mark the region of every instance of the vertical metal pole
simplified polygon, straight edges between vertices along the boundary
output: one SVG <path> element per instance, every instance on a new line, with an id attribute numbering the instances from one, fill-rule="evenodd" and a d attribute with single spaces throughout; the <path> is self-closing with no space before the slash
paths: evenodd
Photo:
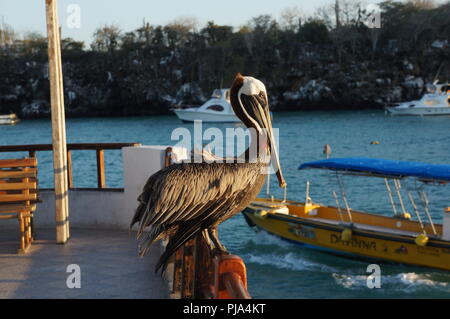
<path id="1" fill-rule="evenodd" d="M 428 218 L 430 224 L 433 231 L 434 235 L 437 235 L 437 232 L 432 219 L 431 215 L 429 211 L 429 202 L 426 193 L 423 191 L 418 191 L 418 193 L 422 202 L 423 207 L 426 214 Z"/>
<path id="2" fill-rule="evenodd" d="M 54 175 L 55 199 L 56 243 L 65 243 L 68 238 L 68 226 L 67 222 L 68 216 L 68 200 L 67 177 L 67 166 L 65 130 L 62 78 L 58 24 L 56 0 L 46 0 L 46 13 L 48 46 L 49 70 L 51 111 L 52 131 L 53 159 Z"/>
<path id="3" fill-rule="evenodd" d="M 335 191 L 332 192 L 332 193 L 335 199 L 338 211 L 338 213 L 342 223 L 344 223 L 344 221 L 342 211 L 339 204 L 339 200 L 337 195 Z"/>
<path id="4" fill-rule="evenodd" d="M 394 200 L 392 194 L 391 189 L 388 182 L 387 178 L 384 178 L 385 183 L 388 193 L 389 197 L 392 207 L 394 214 L 394 216 L 397 216 L 397 212 Z"/>
<path id="5" fill-rule="evenodd" d="M 402 210 L 403 215 L 405 215 L 407 213 L 403 202 L 402 197 L 400 190 L 401 186 L 400 181 L 398 179 L 394 179 L 394 183 L 396 190 L 397 194 Z"/>
<path id="6" fill-rule="evenodd" d="M 420 226 L 422 230 L 425 235 L 427 234 L 418 210 L 411 193 L 412 192 L 408 191 L 407 194 L 409 198 L 415 212 L 419 222 Z"/>
<path id="7" fill-rule="evenodd" d="M 349 218 L 350 223 L 353 224 L 352 216 L 350 208 L 348 204 L 344 187 L 342 180 L 341 180 L 339 175 L 336 171 L 336 176 L 341 193 L 342 199 L 346 207 L 347 214 Z"/>
<path id="8" fill-rule="evenodd" d="M 267 176 L 266 189 L 266 195 L 269 196 L 270 194 L 270 172 L 267 172 Z"/>
<path id="9" fill-rule="evenodd" d="M 308 204 L 312 203 L 311 202 L 311 199 L 309 195 L 309 188 L 310 184 L 308 180 L 306 183 L 306 192 L 305 205 Z"/>

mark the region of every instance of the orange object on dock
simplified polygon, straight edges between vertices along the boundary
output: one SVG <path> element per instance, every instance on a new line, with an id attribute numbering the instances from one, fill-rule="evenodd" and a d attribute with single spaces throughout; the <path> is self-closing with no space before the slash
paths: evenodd
<path id="1" fill-rule="evenodd" d="M 247 291 L 246 268 L 244 262 L 239 256 L 233 255 L 219 255 L 214 258 L 215 270 L 215 286 L 214 284 L 215 292 L 215 298 L 220 299 L 249 299 L 251 298 Z"/>

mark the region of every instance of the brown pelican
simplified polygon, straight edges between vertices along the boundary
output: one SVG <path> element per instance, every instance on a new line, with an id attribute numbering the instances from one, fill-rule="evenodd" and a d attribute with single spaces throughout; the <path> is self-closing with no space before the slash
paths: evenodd
<path id="1" fill-rule="evenodd" d="M 231 104 L 235 113 L 246 126 L 253 129 L 257 138 L 252 138 L 249 147 L 244 154 L 229 161 L 173 164 L 150 176 L 144 187 L 142 194 L 138 198 L 139 204 L 131 223 L 131 227 L 138 222 L 139 255 L 143 256 L 148 252 L 152 243 L 160 239 L 169 238 L 168 243 L 155 268 L 155 272 L 162 266 L 164 270 L 171 255 L 186 242 L 201 232 L 210 239 L 218 251 L 226 251 L 217 238 L 217 225 L 243 210 L 259 193 L 264 183 L 267 166 L 266 156 L 271 155 L 274 168 L 281 187 L 286 186 L 281 170 L 273 134 L 266 90 L 264 84 L 255 78 L 238 74 L 235 79 L 230 90 L 230 96 Z M 258 150 L 252 154 L 249 149 Z M 149 231 L 143 231 L 149 226 Z"/>

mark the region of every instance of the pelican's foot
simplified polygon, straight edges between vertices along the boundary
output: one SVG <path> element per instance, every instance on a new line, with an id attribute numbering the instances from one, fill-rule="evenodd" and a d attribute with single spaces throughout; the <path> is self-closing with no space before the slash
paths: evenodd
<path id="1" fill-rule="evenodd" d="M 216 248 L 215 248 L 211 251 L 211 255 L 212 257 L 217 256 L 226 255 L 230 254 L 226 249 L 225 247 L 220 248 L 222 249 Z"/>
<path id="2" fill-rule="evenodd" d="M 208 235 L 210 239 L 214 245 L 215 248 L 212 250 L 212 254 L 214 255 L 219 254 L 229 254 L 225 246 L 221 244 L 218 238 L 217 234 L 217 230 L 214 226 L 214 228 L 209 228 L 208 231 Z"/>

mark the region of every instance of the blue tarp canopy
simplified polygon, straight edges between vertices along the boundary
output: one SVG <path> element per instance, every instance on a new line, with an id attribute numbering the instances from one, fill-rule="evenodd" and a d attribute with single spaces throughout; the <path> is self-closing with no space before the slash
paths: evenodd
<path id="1" fill-rule="evenodd" d="M 380 159 L 357 157 L 351 157 L 347 158 L 334 158 L 304 163 L 298 169 L 315 168 L 328 169 L 337 171 L 341 171 L 363 173 L 383 177 L 403 178 L 409 176 L 427 180 L 450 181 L 450 165 L 445 165 L 429 164 L 418 162 L 399 161 L 395 160 Z"/>

